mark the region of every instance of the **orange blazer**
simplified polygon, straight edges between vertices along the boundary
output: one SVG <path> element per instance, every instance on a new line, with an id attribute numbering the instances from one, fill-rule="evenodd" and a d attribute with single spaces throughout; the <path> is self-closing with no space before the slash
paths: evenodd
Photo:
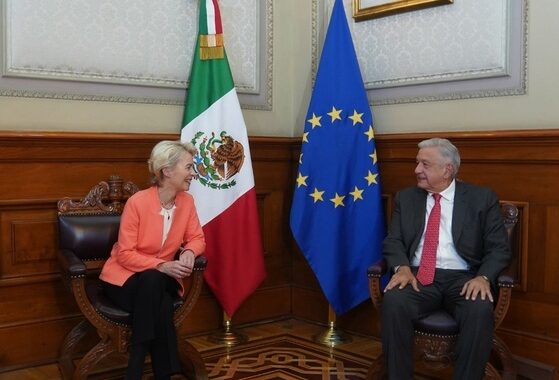
<path id="1" fill-rule="evenodd" d="M 118 240 L 112 248 L 111 257 L 106 261 L 99 278 L 111 284 L 122 286 L 130 276 L 135 273 L 154 268 L 161 263 L 172 260 L 179 247 L 192 250 L 196 256 L 202 254 L 205 248 L 205 238 L 195 208 L 193 197 L 185 192 L 181 192 L 176 195 L 173 221 L 165 243 L 162 246 L 163 226 L 163 220 L 157 186 L 149 188 L 138 192 L 127 200 L 121 218 Z M 182 290 L 182 281 L 179 282 Z"/>

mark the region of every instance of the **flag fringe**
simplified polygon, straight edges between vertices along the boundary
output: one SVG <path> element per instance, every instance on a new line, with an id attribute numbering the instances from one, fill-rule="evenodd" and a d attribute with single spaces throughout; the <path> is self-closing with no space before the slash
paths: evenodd
<path id="1" fill-rule="evenodd" d="M 223 46 L 220 46 L 216 47 L 200 47 L 200 60 L 219 59 L 223 59 L 224 57 L 224 51 Z"/>

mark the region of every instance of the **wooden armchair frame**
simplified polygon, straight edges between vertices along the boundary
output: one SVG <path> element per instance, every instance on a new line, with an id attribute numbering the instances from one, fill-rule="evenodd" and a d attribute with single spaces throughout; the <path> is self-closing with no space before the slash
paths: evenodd
<path id="1" fill-rule="evenodd" d="M 67 286 L 72 293 L 78 306 L 85 318 L 68 333 L 63 342 L 59 358 L 59 366 L 63 379 L 85 379 L 98 362 L 112 353 L 126 354 L 131 336 L 130 317 L 128 313 L 112 304 L 103 296 L 98 279 L 99 272 L 104 262 L 110 254 L 110 249 L 117 238 L 120 218 L 126 200 L 139 189 L 133 182 L 125 182 L 118 176 L 111 176 L 108 181 L 102 181 L 92 188 L 84 199 L 76 202 L 69 198 L 61 199 L 58 204 L 60 247 L 58 255 L 62 276 Z M 196 258 L 193 274 L 184 280 L 185 293 L 183 298 L 177 297 L 175 304 L 174 323 L 178 332 L 181 324 L 193 308 L 200 294 L 203 283 L 203 274 L 207 261 L 203 255 Z M 178 336 L 178 345 L 180 360 L 186 375 L 189 379 L 207 379 L 206 369 L 198 351 L 182 337 Z M 89 247 L 85 243 L 66 242 L 67 238 L 64 234 L 73 227 L 81 229 L 82 235 L 95 234 L 92 230 L 98 230 L 101 240 L 105 240 L 101 246 L 93 246 L 88 253 Z M 100 340 L 80 361 L 76 368 L 74 364 L 75 350 L 77 345 L 92 327 L 96 330 Z M 81 245 L 79 253 L 72 249 L 72 244 Z"/>
<path id="2" fill-rule="evenodd" d="M 427 332 L 416 324 L 414 330 L 415 354 L 429 367 L 435 369 L 445 368 L 451 365 L 454 354 L 454 345 L 459 331 L 451 316 L 443 312 L 435 311 L 427 317 L 438 318 L 439 326 L 441 321 L 448 327 L 438 332 L 432 325 Z M 509 307 L 513 289 L 517 282 L 515 271 L 510 265 L 499 276 L 497 280 L 498 294 L 494 310 L 494 331 L 498 328 L 505 316 Z M 511 380 L 516 379 L 516 370 L 512 354 L 506 345 L 497 335 L 493 334 L 493 351 L 499 359 L 502 369 L 500 373 L 490 361 L 486 364 L 485 379 L 498 379 Z M 383 259 L 368 268 L 369 288 L 372 301 L 379 314 L 382 307 L 382 299 L 381 278 L 387 271 L 386 261 Z M 501 209 L 513 257 L 518 257 L 518 246 L 515 238 L 519 212 L 515 205 L 508 203 L 502 203 Z M 369 371 L 368 379 L 382 378 L 386 373 L 384 356 L 382 355 L 373 364 Z M 422 319 L 426 324 L 430 324 L 428 320 Z"/>

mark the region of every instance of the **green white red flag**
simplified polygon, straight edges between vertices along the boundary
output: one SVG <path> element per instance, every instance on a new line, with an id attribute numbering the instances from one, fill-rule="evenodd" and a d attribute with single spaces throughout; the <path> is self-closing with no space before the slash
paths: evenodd
<path id="1" fill-rule="evenodd" d="M 199 151 L 194 159 L 198 179 L 192 182 L 189 192 L 193 195 L 207 242 L 205 254 L 209 260 L 204 278 L 228 316 L 232 316 L 244 300 L 258 287 L 265 277 L 265 272 L 253 174 L 247 132 L 224 47 L 221 18 L 217 0 L 200 0 L 199 32 L 190 75 L 189 85 L 182 126 L 181 137 L 182 142 L 192 142 Z"/>

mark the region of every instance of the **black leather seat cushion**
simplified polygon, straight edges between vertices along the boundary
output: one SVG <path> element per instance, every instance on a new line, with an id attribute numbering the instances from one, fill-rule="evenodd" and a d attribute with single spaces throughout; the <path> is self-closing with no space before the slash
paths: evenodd
<path id="1" fill-rule="evenodd" d="M 122 324 L 131 325 L 131 315 L 127 312 L 116 305 L 106 297 L 102 289 L 100 281 L 93 281 L 87 284 L 86 289 L 87 295 L 92 305 L 98 312 L 111 321 Z M 174 310 L 178 309 L 184 302 L 182 298 L 177 295 L 174 299 Z"/>
<path id="2" fill-rule="evenodd" d="M 418 332 L 426 334 L 439 335 L 454 335 L 458 334 L 458 326 L 456 322 L 451 315 L 446 312 L 442 310 L 438 310 L 415 321 L 414 324 L 414 329 Z"/>
<path id="3" fill-rule="evenodd" d="M 86 289 L 88 298 L 95 309 L 106 318 L 112 321 L 123 324 L 131 324 L 131 314 L 117 306 L 105 296 L 99 281 L 93 281 L 87 285 Z"/>

